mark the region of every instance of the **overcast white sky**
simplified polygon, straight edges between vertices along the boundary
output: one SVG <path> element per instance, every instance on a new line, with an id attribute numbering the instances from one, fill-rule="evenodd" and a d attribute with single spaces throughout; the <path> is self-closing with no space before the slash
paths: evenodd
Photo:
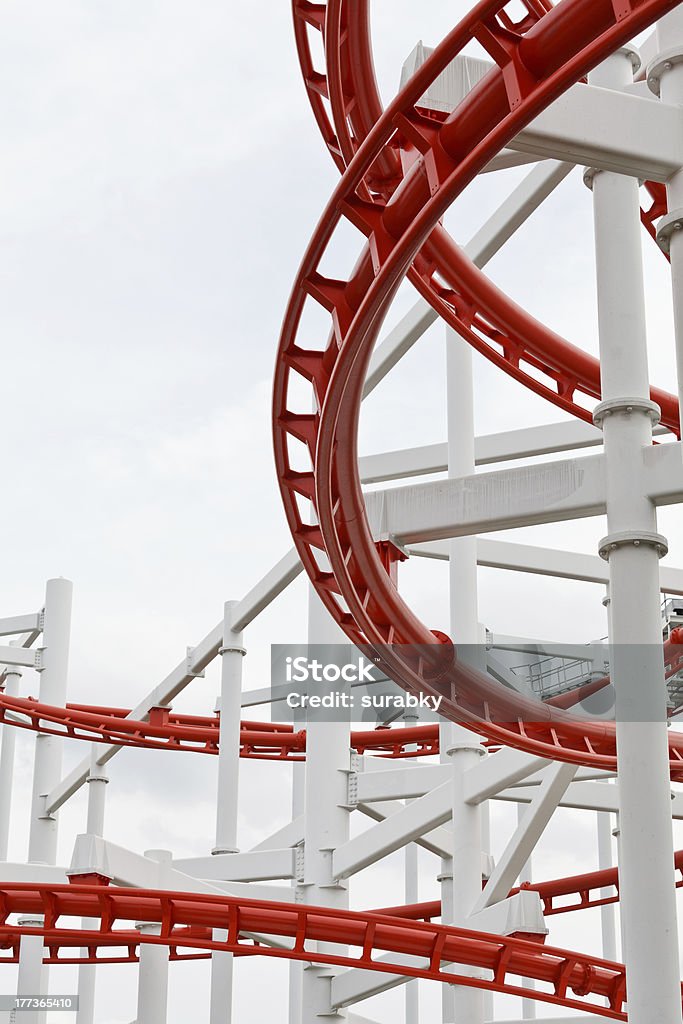
<path id="1" fill-rule="evenodd" d="M 3 562 L 0 615 L 38 609 L 47 577 L 65 575 L 75 584 L 70 699 L 128 707 L 162 678 L 221 617 L 223 600 L 238 598 L 290 547 L 270 455 L 270 388 L 280 322 L 299 259 L 337 175 L 311 118 L 295 57 L 289 3 L 134 2 L 7 0 L 0 18 L 0 137 L 0 306 L 3 328 Z M 597 351 L 590 195 L 576 172 L 490 266 L 493 277 L 527 307 L 576 342 Z M 126 751 L 112 763 L 106 835 L 137 851 L 165 846 L 179 856 L 208 852 L 213 842 L 215 761 L 209 757 Z M 601 588 L 483 570 L 480 579 L 481 620 L 497 632 L 586 641 L 606 634 Z M 444 332 L 435 326 L 368 402 L 361 423 L 363 452 L 445 440 Z M 372 0 L 380 84 L 387 99 L 398 81 L 402 61 L 418 40 L 437 43 L 469 3 Z M 477 430 L 483 434 L 563 417 L 476 358 Z M 245 849 L 285 821 L 289 801 L 289 768 L 245 763 L 240 845 Z M 247 632 L 246 684 L 265 685 L 270 643 L 305 640 L 306 585 L 302 579 Z M 563 811 L 547 832 L 536 859 L 539 879 L 596 867 L 592 817 Z M 253 961 L 238 963 L 235 1021 L 286 1020 L 283 964 Z M 645 239 L 653 380 L 673 386 L 673 351 L 666 263 Z M 447 575 L 443 565 L 411 562 L 401 577 L 415 607 L 435 627 L 447 628 Z M 457 240 L 465 242 L 523 173 L 502 172 L 474 186 L 450 217 Z M 208 972 L 203 963 L 172 966 L 170 1022 L 206 1019 Z M 128 1022 L 135 1016 L 135 968 L 102 969 L 97 1021 Z M 398 854 L 353 884 L 355 906 L 401 901 L 401 858 Z M 10 858 L 24 859 L 33 737 L 21 733 Z M 595 552 L 603 521 L 525 530 L 524 540 Z M 553 923 L 552 942 L 597 950 L 596 916 Z M 177 709 L 211 711 L 218 686 L 215 668 L 174 703 Z M 60 859 L 68 862 L 74 835 L 85 828 L 84 792 L 62 814 Z M 683 543 L 674 510 L 660 520 L 671 542 L 670 564 L 683 564 Z M 359 1011 L 385 1018 L 399 1012 L 401 995 L 393 992 Z M 513 819 L 512 808 L 497 810 L 493 843 L 499 848 Z M 423 899 L 436 892 L 436 864 L 423 860 Z M 425 1015 L 438 1012 L 439 990 L 424 986 Z M 404 287 L 390 316 L 392 322 L 415 298 Z M 73 988 L 73 973 L 53 977 L 53 992 Z M 86 753 L 73 743 L 64 751 L 66 768 Z M 12 991 L 14 970 L 6 968 L 0 991 Z M 27 673 L 23 693 L 37 693 L 37 680 Z"/>

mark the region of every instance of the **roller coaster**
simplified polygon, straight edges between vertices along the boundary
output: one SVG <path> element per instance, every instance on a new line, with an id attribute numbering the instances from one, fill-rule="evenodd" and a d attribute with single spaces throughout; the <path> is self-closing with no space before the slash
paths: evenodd
<path id="1" fill-rule="evenodd" d="M 169 961 L 211 960 L 210 1024 L 230 1022 L 234 960 L 249 956 L 290 962 L 290 1024 L 328 1019 L 368 1022 L 348 1007 L 395 986 L 406 988 L 406 1024 L 419 1021 L 417 980 L 441 984 L 445 1024 L 493 1022 L 494 992 L 517 998 L 525 1020 L 543 1003 L 573 1014 L 561 1020 L 672 1024 L 682 1020 L 675 892 L 683 883 L 683 851 L 674 853 L 671 822 L 683 780 L 683 733 L 676 731 L 683 663 L 683 629 L 661 618 L 661 591 L 683 594 L 683 573 L 658 565 L 668 546 L 657 528 L 656 507 L 683 501 L 679 406 L 683 372 L 683 6 L 669 0 L 480 0 L 433 50 L 422 48 L 396 97 L 384 109 L 375 75 L 368 0 L 292 0 L 295 45 L 314 120 L 340 176 L 294 278 L 276 355 L 272 417 L 276 473 L 294 548 L 243 600 L 226 603 L 223 619 L 135 709 L 66 702 L 71 586 L 52 579 L 41 612 L 1 620 L 3 673 L 0 700 L 0 956 L 18 967 L 18 995 L 42 992 L 61 964 L 79 965 L 79 1024 L 95 1021 L 95 973 L 112 963 L 139 963 L 138 1024 L 174 1021 L 166 1000 Z M 357 730 L 347 722 L 279 723 L 245 718 L 241 678 L 245 628 L 304 569 L 310 583 L 311 643 L 347 642 L 375 655 L 386 676 L 406 692 L 439 697 L 442 720 Z M 610 667 L 547 694 L 507 682 L 488 662 L 477 619 L 476 562 L 609 583 Z M 501 291 L 482 268 L 577 163 L 593 193 L 600 343 L 599 359 L 559 336 Z M 102 837 L 107 761 L 125 747 L 212 754 L 219 764 L 216 844 L 211 856 L 182 861 L 155 850 L 141 857 Z M 449 329 L 449 441 L 446 461 L 425 452 L 391 453 L 403 466 L 369 473 L 358 453 L 361 403 L 429 324 L 440 318 Z M 472 350 L 578 422 L 537 431 L 532 445 L 492 438 L 488 464 L 597 446 L 600 454 L 476 473 L 475 437 L 468 413 Z M 619 814 L 619 864 L 540 883 L 521 878 L 526 862 L 558 805 Z M 292 823 L 249 852 L 237 850 L 239 759 L 299 763 Z M 349 910 L 348 878 L 396 850 L 420 845 L 441 859 L 441 900 Z M 671 263 L 680 392 L 671 395 L 648 383 L 640 227 Z M 594 557 L 532 568 L 533 551 L 483 554 L 473 537 L 497 530 L 606 514 L 608 531 Z M 481 174 L 529 162 L 535 167 L 468 248 L 456 243 L 444 226 L 447 213 Z M 412 610 L 399 584 L 401 562 L 424 553 L 450 560 L 452 636 L 431 628 Z M 37 734 L 28 865 L 6 860 L 16 730 Z M 545 941 L 552 917 L 620 904 L 623 964 L 603 919 L 603 957 L 557 948 Z M 483 859 L 485 802 L 502 795 L 527 807 L 498 864 Z M 221 699 L 213 717 L 173 712 L 170 701 L 215 659 L 221 658 Z M 67 869 L 56 866 L 57 811 L 87 781 L 88 823 Z M 389 310 L 405 279 L 420 299 L 386 341 L 378 342 Z M 83 763 L 62 779 L 61 750 L 64 741 L 89 744 Z M 445 471 L 448 479 L 375 491 L 365 485 Z M 350 227 L 357 243 L 352 268 L 330 270 Z M 40 674 L 39 696 L 18 696 L 19 677 L 26 668 Z M 608 690 L 615 695 L 612 716 L 587 713 L 592 697 Z M 348 820 L 357 808 L 374 823 L 352 838 Z M 32 1024 L 48 1019 L 39 1005 L 16 1019 Z"/>

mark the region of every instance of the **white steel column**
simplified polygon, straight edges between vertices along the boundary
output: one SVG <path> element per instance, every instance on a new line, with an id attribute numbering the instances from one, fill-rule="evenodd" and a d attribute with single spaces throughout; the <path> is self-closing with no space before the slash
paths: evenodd
<path id="1" fill-rule="evenodd" d="M 136 1024 L 166 1024 L 167 1018 L 169 955 L 170 951 L 168 945 L 161 945 L 140 943 L 139 950 L 138 993 Z M 171 852 L 166 850 L 146 850 L 144 856 L 170 866 L 172 858 Z M 135 927 L 143 935 L 160 935 L 161 925 L 153 922 L 138 922 Z"/>
<path id="2" fill-rule="evenodd" d="M 522 998 L 522 1018 L 526 1020 L 536 1019 L 536 1010 L 537 1004 L 536 1000 L 529 998 Z M 533 872 L 532 855 L 530 855 L 526 861 L 519 875 L 519 884 L 532 881 Z M 518 826 L 522 824 L 527 808 L 522 804 L 517 804 L 517 818 Z M 522 983 L 523 987 L 533 991 L 535 988 L 535 983 L 533 979 L 523 979 Z"/>
<path id="3" fill-rule="evenodd" d="M 343 909 L 349 907 L 347 882 L 335 880 L 333 873 L 333 851 L 349 839 L 348 776 L 350 768 L 350 722 L 309 722 L 307 726 L 305 791 L 304 897 L 305 903 Z M 345 1011 L 330 1011 L 330 986 L 335 970 L 305 963 L 302 973 L 301 1000 L 301 1024 L 318 1024 L 321 1016 L 326 1020 L 341 1020 L 346 1018 Z M 309 594 L 309 644 L 344 643 L 345 638 L 311 588 Z"/>
<path id="4" fill-rule="evenodd" d="M 668 214 L 658 223 L 658 239 L 665 250 L 669 252 L 671 265 L 679 405 L 683 407 L 683 168 L 667 181 Z M 657 41 L 659 53 L 648 69 L 648 82 L 652 90 L 660 95 L 662 101 L 672 105 L 683 106 L 683 9 L 679 7 L 660 20 L 657 26 Z"/>
<path id="5" fill-rule="evenodd" d="M 627 973 L 629 1024 L 675 1024 L 682 1019 L 674 878 L 665 692 L 659 600 L 659 557 L 666 545 L 656 532 L 656 512 L 639 483 L 643 447 L 651 444 L 653 411 L 649 396 L 638 186 L 637 180 L 609 172 L 598 172 L 593 181 L 602 397 L 594 418 L 605 434 L 608 537 L 601 543 L 601 553 L 610 560 L 612 675 L 615 683 L 620 802 L 620 890 Z M 631 55 L 621 50 L 591 75 L 592 84 L 620 89 L 632 80 Z"/>
<path id="6" fill-rule="evenodd" d="M 408 843 L 404 851 L 404 897 L 406 905 L 412 905 L 419 902 L 419 873 L 418 848 L 415 843 Z M 405 983 L 405 1024 L 419 1024 L 419 982 L 415 979 Z M 404 727 L 414 726 L 418 720 L 418 716 L 414 712 L 408 711 L 403 715 Z M 415 749 L 414 745 L 406 746 L 406 750 Z"/>
<path id="7" fill-rule="evenodd" d="M 104 824 L 106 789 L 109 779 L 105 766 L 98 764 L 97 759 L 99 753 L 98 744 L 93 743 L 91 750 L 91 766 L 88 778 L 88 799 L 86 831 L 90 835 L 103 836 Z M 95 965 L 81 964 L 78 971 L 79 1008 L 77 1014 L 77 1024 L 93 1024 L 95 999 L 96 969 Z M 96 929 L 99 925 L 98 919 L 84 919 L 82 923 L 83 929 Z M 87 949 L 82 949 L 81 955 L 87 956 Z"/>
<path id="8" fill-rule="evenodd" d="M 612 853 L 612 815 L 608 812 L 597 812 L 598 865 L 600 870 L 605 870 L 613 866 Z M 612 961 L 617 961 L 615 909 L 613 904 L 608 904 L 601 907 L 602 957 Z M 607 897 L 608 891 L 604 890 L 602 895 Z"/>
<path id="9" fill-rule="evenodd" d="M 6 724 L 2 729 L 2 742 L 0 750 L 0 862 L 8 860 L 9 831 L 11 812 L 12 793 L 14 778 L 14 764 L 17 728 Z M 19 692 L 20 681 L 22 673 L 20 668 L 8 665 L 5 669 L 5 678 L 4 693 L 9 696 L 17 696 Z"/>
<path id="10" fill-rule="evenodd" d="M 300 1024 L 302 1012 L 302 962 L 292 960 L 289 964 L 289 1024 Z M 299 818 L 305 812 L 305 763 L 295 761 L 292 765 L 292 820 Z M 297 708 L 293 713 L 293 726 L 296 732 L 305 727 L 304 712 Z M 303 901 L 303 891 L 299 886 L 299 881 L 296 877 L 292 882 L 294 902 Z"/>
<path id="11" fill-rule="evenodd" d="M 447 732 L 442 728 L 442 739 L 447 741 L 445 752 L 453 767 L 453 846 L 450 918 L 442 917 L 443 922 L 463 926 L 481 895 L 482 875 L 482 826 L 480 805 L 466 803 L 463 794 L 463 775 L 485 752 L 474 732 L 452 724 Z M 474 400 L 472 350 L 455 332 L 447 328 L 446 337 L 449 477 L 457 477 L 473 473 L 475 466 L 474 431 Z M 465 646 L 461 651 L 463 659 L 479 663 L 477 646 L 479 641 L 477 586 L 477 540 L 472 536 L 452 540 L 449 545 L 450 613 L 451 636 L 456 644 Z M 453 1005 L 448 1005 L 448 995 L 444 994 L 444 1020 L 480 1024 L 484 1019 L 484 999 L 481 990 L 456 985 L 452 990 Z"/>
<path id="12" fill-rule="evenodd" d="M 212 854 L 238 853 L 237 836 L 238 812 L 240 732 L 242 684 L 242 660 L 246 652 L 243 643 L 243 633 L 232 630 L 232 614 L 236 601 L 225 603 L 224 610 L 223 641 L 220 651 L 221 659 L 220 731 L 219 742 L 217 800 L 216 842 Z M 230 1024 L 232 1017 L 232 994 L 234 959 L 231 953 L 214 951 L 211 958 L 210 1024 Z M 215 932 L 215 938 L 225 940 L 226 932 Z"/>
<path id="13" fill-rule="evenodd" d="M 17 995 L 22 996 L 34 996 L 47 994 L 47 973 L 42 964 L 44 946 L 42 936 L 38 935 L 24 935 L 20 938 Z M 47 1012 L 38 1010 L 21 1011 L 20 1024 L 44 1024 Z M 26 927 L 41 927 L 44 922 L 43 916 L 31 916 L 27 915 L 18 918 L 18 925 Z"/>
<path id="14" fill-rule="evenodd" d="M 38 670 L 40 674 L 39 699 L 42 703 L 64 706 L 66 701 L 72 596 L 72 582 L 58 577 L 48 581 L 46 587 L 41 658 Z M 56 863 L 57 841 L 57 817 L 46 813 L 44 808 L 45 798 L 50 789 L 61 776 L 62 750 L 62 738 L 38 733 L 35 742 L 34 770 L 28 857 L 28 861 L 51 865 Z M 28 983 L 33 984 L 36 978 L 42 978 L 41 985 L 48 986 L 48 970 L 42 966 L 42 942 L 21 944 L 18 995 L 28 994 L 22 986 Z M 35 1018 L 35 1024 L 45 1020 L 45 1012 L 39 1012 Z M 31 963 L 25 961 L 35 958 Z"/>
<path id="15" fill-rule="evenodd" d="M 39 699 L 42 703 L 64 706 L 66 698 L 72 594 L 72 582 L 60 578 L 47 581 L 46 593 L 40 673 Z M 55 864 L 57 837 L 57 820 L 55 815 L 47 815 L 44 811 L 44 800 L 49 790 L 61 776 L 62 740 L 58 737 L 39 733 L 36 737 L 30 834 L 29 839 L 29 860 L 47 864 Z"/>

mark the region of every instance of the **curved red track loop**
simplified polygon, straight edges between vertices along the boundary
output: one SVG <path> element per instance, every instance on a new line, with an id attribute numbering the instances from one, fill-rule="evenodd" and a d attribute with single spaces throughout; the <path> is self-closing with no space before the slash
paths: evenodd
<path id="1" fill-rule="evenodd" d="M 306 570 L 329 610 L 353 642 L 381 647 L 386 668 L 405 688 L 441 695 L 446 715 L 495 741 L 559 760 L 613 769 L 616 763 L 614 725 L 582 721 L 506 691 L 488 677 L 456 662 L 448 669 L 446 652 L 403 602 L 378 557 L 367 522 L 357 468 L 357 427 L 363 382 L 371 349 L 390 301 L 406 272 L 428 293 L 440 289 L 444 315 L 458 308 L 460 333 L 471 340 L 477 312 L 468 307 L 468 299 L 437 284 L 421 249 L 454 199 L 493 156 L 539 112 L 594 65 L 675 5 L 671 0 L 639 0 L 619 22 L 610 0 L 566 0 L 535 24 L 513 32 L 504 22 L 502 0 L 483 0 L 441 44 L 371 130 L 337 187 L 303 260 L 285 318 L 276 371 L 274 395 L 274 442 L 281 489 L 290 527 Z M 480 38 L 504 68 L 493 70 L 442 124 L 424 118 L 416 107 L 428 86 L 471 38 Z M 572 403 L 575 389 L 599 396 L 599 364 L 558 338 L 551 344 L 547 330 L 539 327 L 539 355 L 545 364 L 560 368 L 554 400 L 579 415 L 589 416 Z M 331 279 L 320 272 L 320 263 L 342 217 L 352 222 L 369 239 L 349 279 Z M 368 176 L 380 156 L 399 151 L 411 153 L 404 179 L 388 200 L 369 189 Z M 315 338 L 297 339 L 306 301 L 328 310 L 333 330 L 326 346 L 314 348 Z M 290 399 L 290 380 L 297 376 L 310 382 L 319 412 L 300 411 Z M 501 294 L 461 256 L 462 271 L 500 309 Z M 678 427 L 674 398 L 653 392 L 670 427 Z M 670 737 L 673 776 L 682 776 L 683 737 Z M 309 457 L 303 469 L 295 462 L 297 441 Z M 559 377 L 581 364 L 582 380 Z M 513 306 L 523 321 L 532 319 L 504 299 L 506 317 Z M 320 526 L 307 524 L 314 504 Z M 421 658 L 410 657 L 408 647 L 421 649 Z M 360 198 L 361 187 L 372 201 Z"/>
<path id="2" fill-rule="evenodd" d="M 161 924 L 160 935 L 138 935 L 135 943 L 232 952 L 238 955 L 258 955 L 339 965 L 469 986 L 516 995 L 625 1021 L 625 972 L 622 965 L 530 941 L 377 914 L 204 895 L 77 884 L 52 887 L 27 884 L 0 885 L 0 945 L 11 946 L 19 934 L 42 934 L 52 962 L 74 962 L 60 955 L 60 946 L 71 947 L 75 939 L 89 951 L 88 962 L 102 962 L 97 950 L 121 943 L 131 955 L 127 931 L 123 938 L 113 929 L 116 922 L 150 921 Z M 412 954 L 426 959 L 425 967 L 413 967 L 374 958 L 378 953 Z M 7 921 L 11 914 L 44 914 L 42 928 L 20 927 Z M 275 948 L 257 944 L 254 934 L 295 940 L 292 948 Z M 90 918 L 100 922 L 96 929 L 60 927 L 61 918 Z M 487 976 L 479 978 L 447 972 L 448 962 L 481 969 Z M 354 947 L 358 955 L 318 951 L 316 943 L 322 942 Z M 223 942 L 198 934 L 204 928 L 227 930 L 227 941 Z M 518 979 L 532 979 L 548 989 L 526 990 Z M 185 929 L 179 938 L 177 928 Z"/>
<path id="3" fill-rule="evenodd" d="M 408 278 L 435 310 L 480 353 L 534 392 L 578 417 L 592 423 L 592 415 L 584 400 L 600 398 L 599 364 L 594 358 L 567 342 L 525 312 L 478 271 L 440 226 L 436 225 L 422 253 L 423 260 L 408 271 Z M 372 64 L 367 0 L 330 0 L 325 4 L 316 4 L 316 17 L 310 17 L 310 4 L 294 0 L 295 33 L 302 73 L 323 138 L 337 164 L 348 164 L 383 112 Z M 403 177 L 398 151 L 388 147 L 368 170 L 357 194 L 370 199 L 369 189 L 388 199 Z M 667 210 L 664 186 L 647 182 L 654 203 L 642 213 L 642 221 L 651 235 L 655 235 L 654 220 Z M 651 396 L 662 408 L 662 422 L 678 435 L 679 431 L 677 400 L 655 387 Z M 307 25 L 323 33 L 327 65 L 324 72 L 314 71 Z M 552 8 L 545 1 L 527 5 L 536 11 L 527 21 Z M 428 122 L 434 126 L 443 121 L 443 116 L 429 111 Z M 329 117 L 324 100 L 329 99 Z"/>

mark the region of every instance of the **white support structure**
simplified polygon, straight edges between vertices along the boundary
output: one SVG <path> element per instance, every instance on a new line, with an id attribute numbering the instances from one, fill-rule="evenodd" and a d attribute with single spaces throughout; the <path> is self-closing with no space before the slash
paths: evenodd
<path id="1" fill-rule="evenodd" d="M 347 802 L 348 777 L 350 769 L 350 721 L 310 721 L 306 724 L 307 740 L 304 800 L 306 809 L 303 876 L 299 888 L 303 903 L 341 908 L 348 908 L 348 885 L 336 871 L 335 860 L 338 850 L 348 844 L 350 823 Z M 331 984 L 336 971 L 313 963 L 305 963 L 301 975 L 301 1024 L 316 1024 L 321 1016 L 328 1020 L 343 1019 L 345 1015 L 334 1010 L 331 1003 Z M 309 598 L 309 644 L 333 644 L 345 639 L 311 587 Z M 321 943 L 318 948 L 324 952 L 327 944 Z"/>
<path id="2" fill-rule="evenodd" d="M 16 737 L 17 730 L 9 726 L 3 726 L 0 750 L 0 861 L 6 861 L 8 857 L 10 826 L 12 802 L 12 787 L 14 772 Z M 21 670 L 16 666 L 9 666 L 3 671 L 4 681 L 4 693 L 9 696 L 17 696 L 19 692 L 20 682 L 22 675 Z"/>
<path id="3" fill-rule="evenodd" d="M 625 939 L 625 960 L 628 976 L 629 1024 L 681 1022 L 681 995 L 674 888 L 666 707 L 659 602 L 659 558 L 663 548 L 658 537 L 655 506 L 638 481 L 642 447 L 651 444 L 653 411 L 649 396 L 645 309 L 640 236 L 638 181 L 624 175 L 601 171 L 592 180 L 594 208 L 602 398 L 594 416 L 604 433 L 608 537 L 600 545 L 609 558 L 610 579 L 612 672 L 615 684 L 619 780 L 621 912 Z M 594 72 L 591 80 L 600 86 L 620 90 L 631 80 L 631 53 L 622 50 Z"/>
<path id="4" fill-rule="evenodd" d="M 136 1024 L 167 1024 L 169 948 L 161 944 L 151 944 L 141 943 L 139 949 L 138 995 Z M 161 925 L 151 922 L 138 922 L 136 926 L 141 935 L 155 936 L 160 934 Z M 144 855 L 150 859 L 158 861 L 160 865 L 170 863 L 171 857 L 170 851 L 162 850 L 147 850 Z"/>
<path id="5" fill-rule="evenodd" d="M 39 698 L 44 703 L 62 706 L 66 703 L 72 600 L 72 582 L 59 578 L 48 580 L 46 588 L 41 656 Z M 61 776 L 62 739 L 48 734 L 38 732 L 35 741 L 33 780 L 28 852 L 28 862 L 50 865 L 56 864 L 57 842 L 57 818 L 46 808 L 46 798 L 53 780 Z M 29 994 L 46 990 L 48 982 L 48 970 L 42 966 L 42 942 L 22 943 L 17 995 Z M 45 1011 L 36 1011 L 34 1020 L 28 1024 L 43 1024 L 46 1018 Z M 38 988 L 32 987 L 39 981 Z"/>
<path id="6" fill-rule="evenodd" d="M 226 602 L 224 609 L 223 638 L 219 653 L 221 657 L 220 726 L 217 802 L 216 837 L 212 854 L 221 858 L 238 854 L 237 836 L 238 820 L 240 726 L 242 689 L 242 661 L 245 654 L 241 629 L 243 619 L 250 619 L 245 605 L 265 606 L 269 602 L 272 585 L 266 583 L 261 593 L 245 600 L 240 608 L 237 602 Z M 212 954 L 210 1024 L 231 1024 L 232 1016 L 233 955 L 215 950 Z M 288 578 L 294 569 L 293 559 L 289 558 L 287 566 L 275 571 L 278 578 Z M 218 938 L 223 938 L 225 932 L 221 929 L 214 934 Z"/>
<path id="7" fill-rule="evenodd" d="M 106 789 L 109 779 L 105 768 L 97 763 L 97 745 L 93 743 L 91 751 L 91 770 L 88 780 L 88 801 L 86 831 L 90 835 L 103 837 L 104 828 Z M 77 1016 L 77 1024 L 94 1024 L 96 984 L 96 966 L 88 964 L 80 964 L 78 974 L 78 986 L 79 1004 Z M 84 929 L 97 927 L 98 923 L 95 919 L 86 919 L 81 923 Z M 82 955 L 87 956 L 87 949 L 82 949 Z"/>

